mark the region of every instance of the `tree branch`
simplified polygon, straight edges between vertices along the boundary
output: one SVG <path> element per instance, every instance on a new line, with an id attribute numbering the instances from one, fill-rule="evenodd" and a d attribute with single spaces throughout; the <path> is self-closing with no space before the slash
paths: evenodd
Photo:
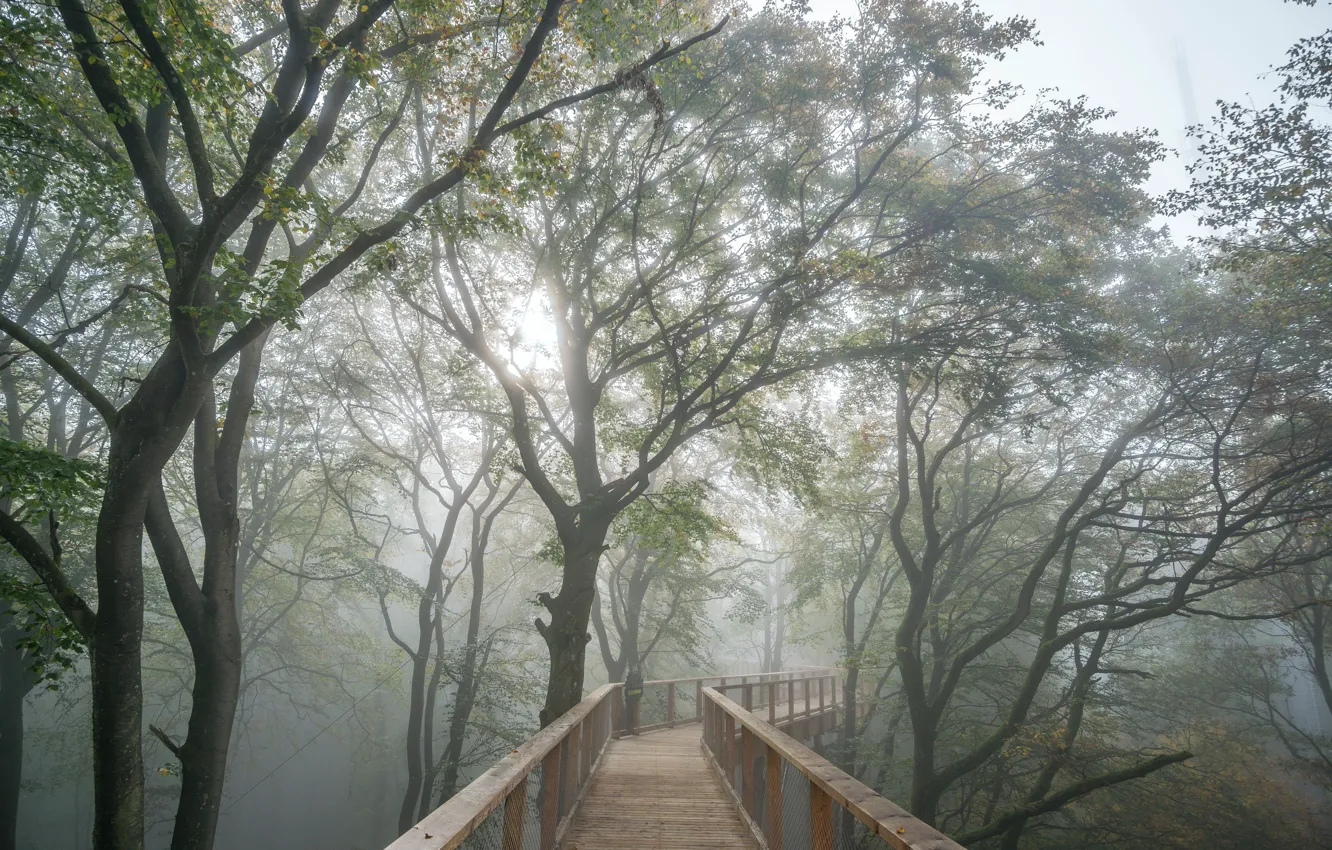
<path id="1" fill-rule="evenodd" d="M 55 557 L 45 551 L 35 537 L 6 511 L 0 511 L 0 535 L 24 560 L 38 577 L 61 610 L 91 647 L 94 634 L 95 614 L 84 599 L 76 592 L 61 569 Z"/>
<path id="2" fill-rule="evenodd" d="M 168 735 L 156 725 L 150 724 L 149 729 L 152 734 L 159 739 L 176 758 L 180 759 L 182 758 L 180 746 L 174 743 Z"/>
<path id="3" fill-rule="evenodd" d="M 1146 776 L 1160 769 L 1192 758 L 1193 754 L 1187 750 L 1155 757 L 1132 767 L 1091 777 L 1067 786 L 1041 800 L 1017 808 L 997 818 L 980 828 L 953 837 L 959 844 L 968 845 L 999 834 L 1016 822 L 1056 810 L 1073 800 L 1099 789 Z"/>
<path id="4" fill-rule="evenodd" d="M 118 409 L 81 373 L 66 360 L 50 345 L 4 315 L 0 313 L 0 329 L 28 348 L 45 362 L 98 411 L 109 427 L 115 427 L 119 414 Z"/>
<path id="5" fill-rule="evenodd" d="M 461 163 L 418 190 L 406 200 L 394 215 L 379 225 L 359 233 L 352 242 L 311 275 L 301 287 L 302 299 L 308 299 L 322 290 L 372 248 L 390 239 L 403 230 L 422 207 L 455 187 L 466 177 L 470 163 L 502 136 L 521 126 L 566 106 L 580 102 L 598 94 L 614 90 L 625 84 L 628 72 L 619 72 L 614 80 L 552 103 L 502 125 L 498 123 L 513 100 L 540 53 L 547 35 L 556 25 L 563 0 L 550 0 L 513 73 L 479 127 Z M 210 359 L 210 369 L 217 371 L 276 320 L 277 316 L 267 316 L 253 320 L 220 344 Z M 718 26 L 673 48 L 662 48 L 631 68 L 632 73 L 640 73 L 718 32 L 725 23 L 725 19 Z"/>

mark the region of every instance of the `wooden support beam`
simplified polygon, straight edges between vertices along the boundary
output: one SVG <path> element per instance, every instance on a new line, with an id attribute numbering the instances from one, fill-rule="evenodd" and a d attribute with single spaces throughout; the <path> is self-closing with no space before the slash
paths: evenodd
<path id="1" fill-rule="evenodd" d="M 560 817 L 559 813 L 561 748 L 557 746 L 550 751 L 543 761 L 541 800 L 541 831 L 540 850 L 551 850 L 555 844 L 555 838 Z"/>
<path id="2" fill-rule="evenodd" d="M 581 723 L 571 729 L 567 739 L 567 747 L 564 759 L 562 803 L 559 814 L 562 819 L 569 811 L 577 797 L 579 785 L 579 771 L 581 735 Z"/>
<path id="3" fill-rule="evenodd" d="M 776 723 L 777 690 L 778 686 L 776 682 L 768 682 L 768 715 L 770 723 Z"/>
<path id="4" fill-rule="evenodd" d="M 734 769 L 737 762 L 735 739 L 735 722 L 734 717 L 727 713 L 724 720 L 725 750 L 724 767 L 728 776 L 728 781 L 734 782 Z"/>
<path id="5" fill-rule="evenodd" d="M 782 757 L 772 746 L 765 746 L 765 787 L 766 793 L 765 806 L 766 834 L 768 850 L 782 850 L 783 844 L 782 768 Z"/>
<path id="6" fill-rule="evenodd" d="M 715 757 L 716 748 L 712 738 L 712 715 L 710 706 L 704 706 L 701 702 L 699 706 L 702 711 L 703 742 L 708 749 L 712 751 Z"/>
<path id="7" fill-rule="evenodd" d="M 811 850 L 833 850 L 833 809 L 831 797 L 815 784 L 811 782 L 810 787 L 811 834 Z"/>
<path id="8" fill-rule="evenodd" d="M 590 774 L 592 759 L 593 743 L 595 726 L 594 719 L 589 717 L 580 725 L 581 733 L 581 757 L 579 779 L 577 787 L 581 788 Z"/>
<path id="9" fill-rule="evenodd" d="M 527 789 L 527 781 L 526 777 L 505 797 L 504 810 L 504 818 L 502 840 L 502 850 L 523 850 L 524 842 L 524 829 Z"/>
<path id="10" fill-rule="evenodd" d="M 743 726 L 741 731 L 742 743 L 742 753 L 743 763 L 742 770 L 743 802 L 746 810 L 753 818 L 756 812 L 757 758 L 754 735 L 749 728 Z"/>

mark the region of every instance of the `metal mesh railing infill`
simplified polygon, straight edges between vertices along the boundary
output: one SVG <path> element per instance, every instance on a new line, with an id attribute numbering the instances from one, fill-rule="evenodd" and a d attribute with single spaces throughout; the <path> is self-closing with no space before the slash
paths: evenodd
<path id="1" fill-rule="evenodd" d="M 392 843 L 388 850 L 552 850 L 567 829 L 615 728 L 619 686 L 607 685 L 598 689 L 561 717 L 527 741 Z"/>
<path id="2" fill-rule="evenodd" d="M 769 850 L 930 850 L 959 850 L 963 848 L 836 767 L 808 747 L 763 719 L 762 705 L 753 710 L 713 689 L 704 689 L 703 738 L 705 751 L 753 832 Z M 805 731 L 833 729 L 839 704 L 825 702 L 817 724 L 804 726 Z M 790 727 L 799 733 L 802 721 L 794 720 Z M 821 723 L 830 714 L 834 723 Z"/>

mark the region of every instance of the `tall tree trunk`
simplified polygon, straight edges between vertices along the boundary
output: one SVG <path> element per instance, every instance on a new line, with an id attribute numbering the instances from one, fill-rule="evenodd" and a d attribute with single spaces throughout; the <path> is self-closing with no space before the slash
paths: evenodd
<path id="1" fill-rule="evenodd" d="M 444 643 L 442 616 L 435 616 L 433 622 L 435 655 L 425 693 L 425 703 L 421 736 L 423 773 L 420 785 L 420 793 L 416 819 L 418 822 L 430 813 L 433 787 L 440 768 L 434 757 L 433 748 L 435 731 L 434 726 L 437 698 L 443 677 L 444 663 Z M 439 608 L 442 613 L 444 606 L 443 593 L 441 594 Z"/>
<path id="2" fill-rule="evenodd" d="M 452 544 L 453 536 L 464 505 L 480 479 L 479 475 L 467 490 L 454 492 L 454 502 L 448 510 L 444 524 L 431 556 L 428 578 L 418 606 L 418 640 L 415 650 L 410 651 L 412 663 L 406 753 L 408 777 L 398 820 L 399 834 L 405 834 L 417 821 L 423 795 L 428 801 L 430 788 L 425 787 L 426 770 L 424 733 L 426 728 L 427 692 L 429 681 L 428 670 L 436 625 L 435 610 L 437 601 L 442 612 L 443 562 Z"/>
<path id="3" fill-rule="evenodd" d="M 13 606 L 8 600 L 0 600 L 0 616 L 7 616 L 9 620 L 0 634 L 0 709 L 0 850 L 14 850 L 17 846 L 17 831 L 23 760 L 24 722 L 23 712 L 25 699 L 35 683 L 35 678 L 28 668 L 29 660 L 25 652 L 13 646 L 20 632 L 7 613 Z"/>
<path id="4" fill-rule="evenodd" d="M 217 426 L 217 405 L 210 381 L 195 418 L 193 466 L 196 508 L 204 539 L 203 584 L 197 583 L 187 550 L 176 529 L 159 477 L 144 518 L 174 609 L 189 640 L 194 670 L 191 709 L 184 743 L 178 746 L 163 731 L 150 727 L 181 762 L 182 778 L 171 843 L 172 850 L 211 850 L 220 813 L 228 757 L 242 678 L 243 650 L 238 607 L 238 567 L 241 532 L 239 517 L 239 466 L 267 333 L 243 350 L 231 388 L 221 434 Z"/>
<path id="5" fill-rule="evenodd" d="M 909 810 L 911 814 L 925 823 L 934 826 L 936 821 L 940 796 L 934 769 L 936 736 L 934 728 L 920 729 L 913 723 L 913 749 L 912 782 Z"/>
<path id="6" fill-rule="evenodd" d="M 473 513 L 472 550 L 470 558 L 471 594 L 464 658 L 459 675 L 453 710 L 450 720 L 448 741 L 443 758 L 441 789 L 439 799 L 441 805 L 456 793 L 462 752 L 467 728 L 476 699 L 478 680 L 479 637 L 485 581 L 485 552 L 494 515 L 487 516 L 483 521 L 478 511 Z"/>
<path id="7" fill-rule="evenodd" d="M 428 659 L 428 653 L 418 651 L 412 655 L 408 724 L 405 745 L 407 772 L 407 784 L 402 800 L 398 821 L 398 835 L 406 833 L 417 821 L 416 814 L 423 782 L 422 748 L 421 737 L 424 724 L 426 670 Z M 431 627 L 428 621 L 422 632 L 428 635 Z M 426 607 L 429 603 L 422 601 L 422 607 Z"/>
<path id="8" fill-rule="evenodd" d="M 599 604 L 594 602 L 591 613 L 591 620 L 597 635 L 599 646 L 609 682 L 623 682 L 627 665 L 622 642 L 620 653 L 617 657 L 610 647 L 609 636 Z"/>
<path id="9" fill-rule="evenodd" d="M 544 593 L 540 598 L 550 614 L 550 623 L 537 620 L 537 628 L 547 645 L 549 656 L 549 675 L 546 702 L 539 715 L 541 728 L 545 727 L 582 701 L 587 645 L 591 638 L 588 631 L 591 608 L 596 595 L 596 577 L 609 520 L 601 523 L 585 525 L 578 539 L 564 541 L 565 560 L 561 590 L 554 598 Z"/>
<path id="10" fill-rule="evenodd" d="M 186 368 L 178 344 L 173 342 L 150 370 L 129 402 L 120 409 L 110 430 L 106 480 L 95 533 L 94 556 L 98 605 L 90 640 L 94 807 L 93 843 L 97 850 L 139 850 L 143 847 L 142 648 L 144 605 L 143 562 L 144 525 L 153 495 L 160 489 L 161 473 L 189 429 L 206 396 L 211 397 L 212 377 Z"/>
<path id="11" fill-rule="evenodd" d="M 99 850 L 139 850 L 143 845 L 143 791 L 141 647 L 144 609 L 142 557 L 143 521 L 147 503 L 146 482 L 128 468 L 127 458 L 116 457 L 115 437 L 103 503 L 97 526 L 95 550 L 98 608 L 90 649 L 94 789 L 94 846 Z"/>
<path id="12" fill-rule="evenodd" d="M 195 668 L 191 710 L 186 741 L 179 751 L 182 768 L 182 784 L 173 831 L 172 850 L 209 850 L 213 845 L 221 805 L 230 742 L 234 724 L 241 677 L 241 646 L 234 616 L 219 616 L 216 630 L 206 645 L 192 646 Z"/>
<path id="13" fill-rule="evenodd" d="M 784 661 L 785 621 L 784 610 L 783 577 L 782 563 L 780 559 L 774 565 L 774 599 L 773 632 L 772 671 L 779 672 L 783 669 Z"/>
<path id="14" fill-rule="evenodd" d="M 0 850 L 16 850 L 18 817 L 22 775 L 24 724 L 23 711 L 24 697 L 13 683 L 12 663 L 7 656 L 20 654 L 5 648 L 4 671 L 0 675 L 4 679 L 0 684 Z"/>

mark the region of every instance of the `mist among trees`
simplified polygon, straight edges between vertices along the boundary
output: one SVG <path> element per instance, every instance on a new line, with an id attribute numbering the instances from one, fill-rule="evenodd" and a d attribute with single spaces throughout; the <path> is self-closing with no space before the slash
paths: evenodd
<path id="1" fill-rule="evenodd" d="M 970 0 L 867 0 L 852 18 L 819 18 L 803 3 L 573 2 L 7 0 L 0 20 L 0 850 L 196 850 L 279 847 L 378 850 L 603 683 L 834 665 L 842 669 L 847 709 L 825 755 L 845 771 L 970 848 L 1307 848 L 1332 843 L 1332 31 L 1309 33 L 1257 87 L 1271 102 L 1225 104 L 1216 120 L 1194 128 L 1190 187 L 1154 197 L 1144 183 L 1170 152 L 1152 129 L 1109 131 L 1106 111 L 1071 92 L 1029 91 L 1004 81 L 1003 57 L 1038 40 L 1038 20 L 992 18 Z"/>

